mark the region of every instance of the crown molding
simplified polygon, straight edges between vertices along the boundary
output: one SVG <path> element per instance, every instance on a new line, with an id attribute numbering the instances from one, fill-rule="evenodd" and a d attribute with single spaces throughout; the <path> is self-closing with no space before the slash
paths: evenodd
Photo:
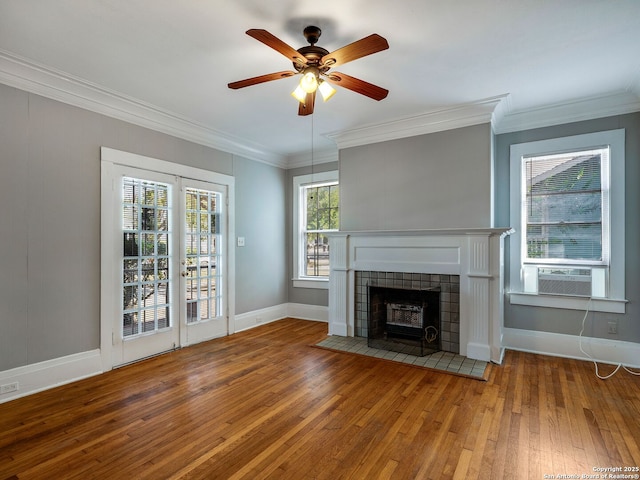
<path id="1" fill-rule="evenodd" d="M 183 117 L 68 74 L 20 57 L 0 49 L 0 83 L 120 120 L 209 147 L 285 169 L 287 165 L 285 156 L 276 154 L 244 140 L 219 132 Z"/>
<path id="2" fill-rule="evenodd" d="M 494 118 L 493 132 L 497 134 L 507 133 L 594 119 L 640 111 L 640 97 L 632 91 L 626 90 L 595 96 L 582 98 L 560 103 L 551 104 L 535 108 L 517 111 L 512 111 L 510 98 L 507 98 L 504 104 L 500 105 Z"/>
<path id="3" fill-rule="evenodd" d="M 639 99 L 640 97 L 640 67 L 638 67 L 636 74 L 630 83 L 627 89 L 627 91 L 629 91 L 636 95 Z"/>
<path id="4" fill-rule="evenodd" d="M 432 133 L 491 122 L 495 108 L 507 95 L 505 94 L 444 109 L 436 110 L 416 116 L 404 118 L 380 124 L 366 126 L 350 130 L 328 133 L 327 137 L 333 140 L 340 149 L 403 138 Z"/>
<path id="5" fill-rule="evenodd" d="M 636 112 L 640 111 L 640 77 L 626 90 L 572 100 L 519 111 L 513 109 L 511 94 L 506 94 L 475 102 L 460 105 L 452 108 L 428 112 L 419 116 L 404 118 L 391 122 L 331 133 L 326 136 L 333 140 L 340 149 L 448 130 L 487 122 L 491 122 L 494 133 L 499 134 L 525 130 Z"/>
<path id="6" fill-rule="evenodd" d="M 288 156 L 287 168 L 289 169 L 321 164 L 333 162 L 337 162 L 339 159 L 339 153 L 337 148 L 330 148 L 332 149 L 315 150 L 312 152 L 305 152 Z"/>

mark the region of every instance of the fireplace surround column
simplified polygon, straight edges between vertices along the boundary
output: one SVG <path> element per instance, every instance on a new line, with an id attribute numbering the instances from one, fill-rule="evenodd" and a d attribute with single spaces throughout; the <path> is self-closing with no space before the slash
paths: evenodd
<path id="1" fill-rule="evenodd" d="M 329 241 L 330 263 L 329 296 L 329 318 L 334 320 L 329 322 L 329 334 L 333 335 L 354 337 L 354 332 L 353 310 L 354 300 L 354 279 L 353 272 L 350 272 L 348 261 L 348 255 L 349 247 L 348 242 L 349 234 L 344 234 L 336 233 L 331 235 Z"/>

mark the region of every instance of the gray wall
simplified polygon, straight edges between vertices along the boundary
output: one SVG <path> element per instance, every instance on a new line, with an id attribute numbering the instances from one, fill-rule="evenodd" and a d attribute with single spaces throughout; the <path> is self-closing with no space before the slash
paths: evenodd
<path id="1" fill-rule="evenodd" d="M 287 302 L 287 290 L 283 266 L 287 263 L 284 246 L 284 182 L 287 174 L 282 170 L 120 121 L 0 84 L 0 274 L 0 371 L 99 348 L 100 262 L 100 147 L 104 146 L 235 176 L 236 180 L 236 228 L 247 237 L 247 246 L 237 250 L 236 295 L 236 314 Z"/>
<path id="2" fill-rule="evenodd" d="M 638 184 L 640 177 L 640 113 L 636 113 L 499 135 L 495 137 L 496 177 L 495 204 L 496 226 L 509 226 L 510 209 L 509 198 L 509 157 L 510 145 L 514 144 L 615 129 L 624 128 L 626 132 L 625 199 L 625 238 L 626 270 L 625 280 L 627 304 L 626 314 L 589 313 L 585 325 L 585 335 L 595 337 L 635 342 L 640 344 L 640 309 L 638 305 L 640 301 L 640 213 L 640 190 Z M 585 312 L 581 311 L 510 305 L 507 298 L 505 305 L 505 326 L 515 328 L 576 335 L 580 332 L 582 322 Z M 607 334 L 607 319 L 618 319 L 618 335 Z M 508 283 L 509 265 L 508 250 L 511 246 L 507 243 L 507 256 L 505 268 Z"/>
<path id="3" fill-rule="evenodd" d="M 492 227 L 491 130 L 490 123 L 340 150 L 341 220 L 341 230 L 376 230 Z"/>
<path id="4" fill-rule="evenodd" d="M 244 313 L 287 302 L 287 287 L 286 280 L 288 258 L 285 230 L 286 194 L 286 171 L 264 164 L 236 157 L 234 161 L 234 175 L 236 179 L 236 236 L 245 237 L 245 247 L 236 247 L 236 314 Z"/>

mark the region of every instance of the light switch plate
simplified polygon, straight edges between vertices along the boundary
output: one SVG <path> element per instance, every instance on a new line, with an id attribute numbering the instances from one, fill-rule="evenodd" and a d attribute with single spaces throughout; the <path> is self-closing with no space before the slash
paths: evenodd
<path id="1" fill-rule="evenodd" d="M 245 237 L 237 237 L 237 246 L 240 247 L 244 247 L 245 245 Z"/>

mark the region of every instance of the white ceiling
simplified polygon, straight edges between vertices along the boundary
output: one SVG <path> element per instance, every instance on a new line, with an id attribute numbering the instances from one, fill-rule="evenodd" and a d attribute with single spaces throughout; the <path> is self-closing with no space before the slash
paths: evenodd
<path id="1" fill-rule="evenodd" d="M 495 107 L 513 121 L 544 110 L 560 116 L 576 105 L 597 105 L 598 113 L 640 109 L 640 0 L 328 0 L 318 1 L 296 0 L 4 0 L 0 1 L 0 81 L 187 138 L 270 161 L 290 161 L 311 151 L 336 150 L 335 139 L 365 131 L 372 139 L 381 131 L 395 128 L 409 134 L 426 123 L 437 123 L 460 112 L 473 118 L 472 106 Z M 228 82 L 292 68 L 287 58 L 243 33 L 250 28 L 264 28 L 296 49 L 306 44 L 301 30 L 314 23 L 323 30 L 319 45 L 331 51 L 375 32 L 389 40 L 390 49 L 340 66 L 339 71 L 389 89 L 389 96 L 380 103 L 342 88 L 328 103 L 317 102 L 314 116 L 298 117 L 297 103 L 290 95 L 299 77 L 289 78 L 236 90 L 227 89 Z"/>

